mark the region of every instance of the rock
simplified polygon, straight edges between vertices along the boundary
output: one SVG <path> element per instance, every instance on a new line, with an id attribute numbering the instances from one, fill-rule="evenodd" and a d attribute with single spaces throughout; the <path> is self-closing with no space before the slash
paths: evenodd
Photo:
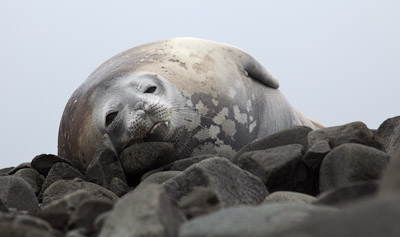
<path id="1" fill-rule="evenodd" d="M 155 173 L 165 171 L 182 171 L 186 169 L 192 165 L 201 161 L 208 158 L 215 157 L 215 155 L 214 155 L 204 154 L 206 155 L 201 155 L 187 158 L 175 161 L 160 168 L 153 170 L 149 171 L 142 176 L 141 179 L 142 181 L 148 177 L 149 176 Z"/>
<path id="2" fill-rule="evenodd" d="M 118 155 L 108 135 L 106 133 L 103 137 L 102 141 L 97 150 L 93 158 L 88 166 L 86 171 L 85 178 L 87 181 L 95 183 L 106 188 L 109 188 L 111 184 L 113 178 L 117 178 L 126 183 L 125 175 L 123 170 L 121 164 L 118 159 Z"/>
<path id="3" fill-rule="evenodd" d="M 86 230 L 83 228 L 79 228 L 81 229 L 75 229 L 68 232 L 67 233 L 65 236 L 66 237 L 84 237 L 88 236 L 86 234 Z"/>
<path id="4" fill-rule="evenodd" d="M 284 191 L 280 191 L 272 193 L 266 197 L 263 203 L 265 206 L 265 204 L 286 203 L 287 203 L 310 204 L 316 200 L 316 198 L 312 196 L 301 193 L 296 192 Z"/>
<path id="5" fill-rule="evenodd" d="M 310 218 L 295 227 L 281 231 L 277 231 L 271 234 L 271 236 L 278 237 L 293 237 L 297 236 L 318 237 L 322 236 L 327 237 L 335 237 L 339 236 L 344 237 L 352 237 L 356 236 L 369 237 L 395 237 L 399 236 L 400 230 L 400 226 L 398 223 L 398 219 L 400 215 L 400 196 L 385 195 L 381 197 L 358 203 L 352 205 L 340 212 L 334 213 L 330 215 L 322 216 L 321 215 L 317 218 Z"/>
<path id="6" fill-rule="evenodd" d="M 387 168 L 382 176 L 380 191 L 381 194 L 389 193 L 393 192 L 396 193 L 400 193 L 400 171 L 399 173 L 400 167 L 400 149 L 399 147 L 395 153 L 391 156 L 391 160 Z"/>
<path id="7" fill-rule="evenodd" d="M 312 129 L 308 127 L 302 126 L 296 126 L 286 129 L 282 130 L 278 132 L 264 138 L 252 142 L 241 149 L 235 154 L 234 158 L 241 156 L 241 154 L 246 152 L 258 150 L 263 150 L 276 147 L 288 145 L 293 144 L 299 144 L 306 148 L 308 147 L 307 135 Z"/>
<path id="8" fill-rule="evenodd" d="M 155 169 L 175 161 L 174 148 L 173 144 L 169 143 L 161 142 L 147 142 L 145 143 L 138 143 L 131 146 L 122 151 L 119 158 L 129 184 L 137 184 L 143 174 L 150 170 Z"/>
<path id="9" fill-rule="evenodd" d="M 387 120 L 382 124 L 380 126 L 377 131 L 375 135 L 376 139 L 377 140 L 381 142 L 383 146 L 383 150 L 389 154 L 392 155 L 400 145 L 400 116 L 396 116 L 398 117 L 391 118 Z"/>
<path id="10" fill-rule="evenodd" d="M 174 203 L 167 194 L 164 189 L 157 185 L 153 184 L 149 184 L 141 187 L 141 188 L 127 194 L 116 203 L 114 208 L 108 215 L 100 232 L 99 237 L 117 236 L 121 237 L 148 236 L 177 236 L 177 232 L 180 225 L 184 220 L 184 216 L 178 209 Z"/>
<path id="11" fill-rule="evenodd" d="M 7 222 L 1 222 L 0 225 L 0 232 L 2 236 L 19 237 L 38 237 L 36 236 L 44 237 L 55 237 L 57 236 L 52 233 L 48 232 L 44 230 L 38 229 L 30 226 L 20 225 L 14 225 Z"/>
<path id="12" fill-rule="evenodd" d="M 31 186 L 27 182 L 22 179 L 18 177 L 10 176 L 0 176 L 0 199 L 4 204 L 8 208 L 15 208 L 21 211 L 27 211 L 31 213 L 35 213 L 35 212 L 39 211 L 39 206 L 38 201 L 34 192 Z"/>
<path id="13" fill-rule="evenodd" d="M 72 180 L 76 178 L 78 178 L 83 179 L 84 177 L 79 171 L 67 163 L 59 162 L 53 165 L 48 173 L 44 182 L 42 188 L 41 192 L 43 193 L 50 185 L 59 180 Z"/>
<path id="14" fill-rule="evenodd" d="M 150 183 L 161 184 L 170 179 L 182 173 L 181 171 L 164 171 L 162 172 L 158 172 L 153 174 L 149 176 L 140 183 L 141 184 L 145 183 L 146 184 Z"/>
<path id="15" fill-rule="evenodd" d="M 0 169 L 0 176 L 4 176 L 8 175 L 9 172 L 15 168 L 16 167 L 6 167 L 8 168 L 4 168 Z"/>
<path id="16" fill-rule="evenodd" d="M 69 165 L 72 165 L 70 161 L 52 154 L 43 154 L 36 156 L 31 162 L 31 164 L 32 168 L 36 170 L 41 174 L 45 176 L 47 176 L 47 175 L 51 168 L 54 164 L 60 162 L 65 163 Z"/>
<path id="17" fill-rule="evenodd" d="M 201 187 L 199 187 L 194 189 L 191 193 L 181 199 L 178 204 L 181 209 L 187 218 L 191 219 L 198 216 L 210 213 L 217 210 L 217 209 L 221 208 L 220 201 L 218 198 L 216 193 L 211 190 Z"/>
<path id="18" fill-rule="evenodd" d="M 304 163 L 310 168 L 314 170 L 318 170 L 322 161 L 326 155 L 327 154 L 331 151 L 331 148 L 329 144 L 329 140 L 327 139 L 323 139 L 325 140 L 317 140 L 307 151 L 304 157 L 303 158 Z"/>
<path id="19" fill-rule="evenodd" d="M 364 182 L 351 183 L 325 192 L 318 196 L 318 199 L 313 202 L 313 204 L 327 205 L 339 207 L 346 205 L 352 205 L 353 203 L 362 199 L 368 198 L 376 194 L 378 189 L 378 185 L 377 182 L 369 181 L 362 181 Z"/>
<path id="20" fill-rule="evenodd" d="M 25 215 L 17 214 L 14 219 L 12 223 L 13 225 L 20 226 L 27 226 L 42 230 L 49 232 L 53 232 L 53 229 L 49 223 L 44 220 L 40 218 L 28 215 Z"/>
<path id="21" fill-rule="evenodd" d="M 123 181 L 116 177 L 112 178 L 109 189 L 111 191 L 117 195 L 119 197 L 123 196 L 125 194 L 130 191 L 130 187 Z"/>
<path id="22" fill-rule="evenodd" d="M 248 172 L 241 169 L 225 158 L 216 157 L 214 158 L 209 158 L 191 166 L 181 174 L 170 179 L 161 185 L 166 188 L 168 194 L 177 200 L 180 200 L 183 196 L 187 196 L 191 192 L 198 187 L 205 187 L 215 192 L 222 206 L 229 206 L 241 204 L 247 204 L 254 205 L 262 202 L 268 193 L 267 189 L 260 179 Z"/>
<path id="23" fill-rule="evenodd" d="M 70 193 L 74 192 L 78 190 L 85 190 L 89 192 L 93 198 L 104 200 L 109 200 L 113 202 L 118 201 L 118 196 L 112 192 L 96 184 L 90 182 L 86 182 L 82 180 L 60 180 L 55 182 L 51 185 L 44 191 L 43 198 L 43 205 L 45 206 L 56 200 L 58 200 Z"/>
<path id="24" fill-rule="evenodd" d="M 373 133 L 364 123 L 360 122 L 355 122 L 344 125 L 333 127 L 324 128 L 312 131 L 307 136 L 309 147 L 313 147 L 314 145 L 322 140 L 328 140 L 329 144 L 332 149 L 340 145 L 348 143 L 355 143 L 373 147 L 379 149 L 380 149 L 382 145 L 374 139 Z"/>
<path id="25" fill-rule="evenodd" d="M 13 176 L 21 178 L 27 182 L 32 188 L 35 194 L 38 195 L 40 191 L 44 181 L 44 177 L 41 175 L 40 175 L 38 171 L 32 168 L 24 168 L 26 169 L 21 169 L 16 172 Z"/>
<path id="26" fill-rule="evenodd" d="M 302 160 L 303 154 L 303 146 L 298 144 L 292 144 L 263 150 L 259 150 L 242 153 L 242 155 L 233 159 L 234 163 L 243 169 L 246 170 L 260 178 L 265 184 L 270 192 L 281 191 L 293 191 L 305 193 L 315 193 L 313 185 L 313 180 Z"/>
<path id="27" fill-rule="evenodd" d="M 337 212 L 334 209 L 309 205 L 289 203 L 273 204 L 257 206 L 242 206 L 223 209 L 214 213 L 199 217 L 187 222 L 180 228 L 179 237 L 209 236 L 215 237 L 224 236 L 237 237 L 250 236 L 254 237 L 261 236 L 275 236 L 269 234 L 278 231 L 291 228 L 305 219 L 320 215 L 331 214 Z"/>
<path id="28" fill-rule="evenodd" d="M 16 167 L 15 167 L 12 169 L 6 174 L 11 175 L 12 175 L 16 173 L 17 171 L 22 169 L 31 168 L 31 164 L 29 163 L 21 163 L 21 164 Z"/>
<path id="29" fill-rule="evenodd" d="M 373 180 L 378 179 L 390 160 L 390 156 L 383 152 L 374 148 L 358 144 L 344 144 L 335 148 L 326 156 L 321 165 L 320 172 L 319 186 L 321 192 L 340 187 L 341 186 L 353 182 Z"/>
<path id="30" fill-rule="evenodd" d="M 72 229 L 83 228 L 90 234 L 95 232 L 94 223 L 95 219 L 101 214 L 109 211 L 113 208 L 113 204 L 111 202 L 102 200 L 97 200 L 89 199 L 79 204 L 77 209 L 73 213 L 68 226 Z"/>

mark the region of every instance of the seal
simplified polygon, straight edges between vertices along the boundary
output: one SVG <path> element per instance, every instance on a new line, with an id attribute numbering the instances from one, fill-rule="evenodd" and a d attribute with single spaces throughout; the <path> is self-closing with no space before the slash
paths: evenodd
<path id="1" fill-rule="evenodd" d="M 321 125 L 307 118 L 292 107 L 278 89 L 279 83 L 260 63 L 247 53 L 230 45 L 192 38 L 175 38 L 167 40 L 155 42 L 136 47 L 116 55 L 97 68 L 73 94 L 66 105 L 60 124 L 58 140 L 58 155 L 80 163 L 86 167 L 92 158 L 103 135 L 108 134 L 117 152 L 121 152 L 127 147 L 135 143 L 157 141 L 174 143 L 177 159 L 204 154 L 215 154 L 230 158 L 243 146 L 254 140 L 295 125 L 303 125 L 315 129 Z"/>

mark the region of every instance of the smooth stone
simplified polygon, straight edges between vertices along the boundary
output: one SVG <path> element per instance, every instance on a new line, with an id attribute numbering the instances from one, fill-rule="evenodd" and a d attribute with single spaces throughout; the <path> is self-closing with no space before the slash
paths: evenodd
<path id="1" fill-rule="evenodd" d="M 370 182 L 362 181 L 364 182 L 359 182 L 347 184 L 343 186 L 325 192 L 318 196 L 316 200 L 312 203 L 318 205 L 327 205 L 331 206 L 340 207 L 347 205 L 351 205 L 355 202 L 359 201 L 363 199 L 369 198 L 377 193 L 378 187 L 378 183 L 375 181 L 368 181 Z"/>
<path id="2" fill-rule="evenodd" d="M 296 126 L 291 128 L 285 129 L 264 138 L 256 140 L 245 146 L 241 149 L 235 154 L 234 159 L 242 155 L 243 153 L 256 150 L 263 150 L 276 147 L 288 145 L 293 144 L 299 144 L 303 146 L 306 150 L 308 146 L 308 141 L 307 139 L 308 133 L 312 131 L 312 129 L 308 127 L 302 126 Z"/>
<path id="3" fill-rule="evenodd" d="M 373 180 L 378 179 L 381 175 L 382 172 L 386 167 L 390 160 L 390 156 L 383 152 L 377 149 L 363 145 L 357 144 L 344 144 L 335 148 L 326 156 L 321 165 L 320 172 L 319 187 L 321 192 L 336 188 L 354 182 Z"/>
<path id="4" fill-rule="evenodd" d="M 191 166 L 179 175 L 166 181 L 162 185 L 170 196 L 179 201 L 182 197 L 186 196 L 196 188 L 201 187 L 205 187 L 215 192 L 222 206 L 229 206 L 243 204 L 255 205 L 262 202 L 268 193 L 267 189 L 261 180 L 257 177 L 248 172 L 241 169 L 225 158 L 216 157 L 214 158 L 209 158 Z"/>
<path id="5" fill-rule="evenodd" d="M 310 168 L 314 170 L 318 170 L 322 161 L 327 154 L 331 151 L 331 148 L 329 144 L 329 140 L 327 139 L 323 139 L 325 140 L 319 140 L 314 143 L 307 151 L 304 157 L 303 158 L 304 163 Z"/>
<path id="6" fill-rule="evenodd" d="M 118 159 L 118 155 L 108 135 L 106 134 L 102 137 L 102 141 L 97 150 L 93 158 L 87 168 L 85 175 L 85 179 L 90 182 L 92 182 L 109 189 L 113 178 L 117 178 L 126 183 L 126 178 L 120 162 Z"/>
<path id="7" fill-rule="evenodd" d="M 375 135 L 376 139 L 382 143 L 384 151 L 391 155 L 400 147 L 400 116 L 399 116 L 392 118 L 388 119 L 381 124 L 377 131 Z"/>
<path id="8" fill-rule="evenodd" d="M 316 200 L 316 198 L 315 197 L 305 194 L 296 192 L 286 191 L 279 191 L 277 192 L 272 193 L 266 197 L 263 203 L 265 206 L 265 204 L 286 203 L 310 204 Z"/>
<path id="9" fill-rule="evenodd" d="M 222 209 L 216 212 L 190 220 L 181 226 L 178 237 L 196 237 L 200 236 L 217 237 L 221 237 L 225 236 L 236 237 L 250 236 L 255 237 L 274 236 L 269 233 L 291 228 L 305 219 L 312 218 L 319 215 L 325 215 L 335 213 L 335 209 L 302 204 L 288 203 L 282 203 L 278 204 L 272 204 L 257 206 L 241 206 Z"/>
<path id="10" fill-rule="evenodd" d="M 391 160 L 387 168 L 382 175 L 381 184 L 379 189 L 379 193 L 381 194 L 392 193 L 400 193 L 400 146 L 393 154 L 391 157 Z"/>
<path id="11" fill-rule="evenodd" d="M 122 237 L 149 236 L 177 236 L 177 232 L 179 227 L 185 219 L 182 213 L 181 213 L 176 205 L 162 187 L 154 184 L 148 184 L 125 195 L 116 203 L 112 211 L 107 216 L 100 232 L 99 237 L 111 237 L 115 236 Z"/>
<path id="12" fill-rule="evenodd" d="M 181 209 L 187 218 L 191 219 L 201 215 L 207 214 L 215 211 L 221 208 L 220 201 L 218 198 L 216 193 L 209 189 L 201 187 L 196 188 L 186 196 L 181 199 L 178 204 Z"/>
<path id="13" fill-rule="evenodd" d="M 31 162 L 31 166 L 41 174 L 45 176 L 47 176 L 47 175 L 51 168 L 54 164 L 60 162 L 65 163 L 69 165 L 72 165 L 70 161 L 61 157 L 55 156 L 57 155 L 47 154 L 43 154 L 36 156 Z"/>
<path id="14" fill-rule="evenodd" d="M 112 179 L 109 188 L 109 190 L 116 194 L 119 197 L 123 196 L 125 194 L 131 190 L 131 189 L 127 184 L 127 183 L 116 177 L 115 177 L 113 178 Z"/>
<path id="15" fill-rule="evenodd" d="M 12 169 L 6 174 L 11 175 L 12 175 L 16 173 L 17 171 L 22 169 L 31 168 L 31 164 L 28 162 L 24 162 L 26 163 L 22 163 Z"/>
<path id="16" fill-rule="evenodd" d="M 36 236 L 45 237 L 59 237 L 59 236 L 47 231 L 29 226 L 21 225 L 12 225 L 11 223 L 5 222 L 1 222 L 0 225 L 0 230 L 1 236 L 10 237 L 38 237 Z"/>
<path id="17" fill-rule="evenodd" d="M 30 213 L 35 213 L 39 211 L 39 204 L 34 191 L 30 185 L 25 181 L 21 178 L 12 176 L 0 176 L 0 199 L 4 204 L 8 208 L 15 208 L 20 211 L 27 211 Z"/>
<path id="18" fill-rule="evenodd" d="M 45 206 L 56 200 L 58 200 L 70 193 L 72 193 L 78 190 L 85 190 L 89 192 L 93 198 L 108 200 L 114 202 L 119 199 L 117 195 L 99 185 L 81 180 L 76 179 L 74 180 L 60 180 L 55 182 L 46 189 L 43 194 L 43 205 Z"/>
<path id="19" fill-rule="evenodd" d="M 41 175 L 40 175 L 38 171 L 32 168 L 24 168 L 26 169 L 21 169 L 16 172 L 13 176 L 21 178 L 27 182 L 32 188 L 35 194 L 38 195 L 41 189 L 44 182 L 44 177 Z"/>
<path id="20" fill-rule="evenodd" d="M 174 177 L 182 173 L 181 171 L 165 171 L 161 172 L 158 172 L 153 174 L 149 176 L 140 183 L 141 185 L 144 184 L 150 183 L 161 184 Z"/>

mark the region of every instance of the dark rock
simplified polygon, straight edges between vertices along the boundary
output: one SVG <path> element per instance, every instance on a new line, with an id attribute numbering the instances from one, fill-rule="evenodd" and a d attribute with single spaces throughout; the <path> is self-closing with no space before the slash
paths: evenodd
<path id="1" fill-rule="evenodd" d="M 154 184 L 148 184 L 127 194 L 116 203 L 114 208 L 108 215 L 100 232 L 99 237 L 118 236 L 128 236 L 132 237 L 137 236 L 177 236 L 177 232 L 179 227 L 184 220 L 184 217 L 162 187 Z"/>
<path id="2" fill-rule="evenodd" d="M 12 176 L 0 176 L 0 199 L 4 204 L 8 208 L 15 208 L 21 211 L 27 211 L 31 213 L 35 213 L 35 212 L 39 211 L 39 206 L 38 201 L 34 192 L 32 188 L 27 182 L 20 178 Z"/>
<path id="3" fill-rule="evenodd" d="M 84 177 L 79 171 L 67 163 L 59 162 L 53 165 L 48 173 L 44 182 L 42 188 L 41 192 L 43 193 L 50 185 L 59 180 L 72 180 L 76 178 L 78 178 L 83 179 Z"/>
<path id="4" fill-rule="evenodd" d="M 344 144 L 335 148 L 326 156 L 321 165 L 320 172 L 319 186 L 321 192 L 340 187 L 340 186 L 354 182 L 363 181 L 374 180 L 379 178 L 382 172 L 386 167 L 390 160 L 390 156 L 383 152 L 374 148 L 358 144 Z"/>
<path id="5" fill-rule="evenodd" d="M 161 184 L 170 179 L 182 173 L 181 171 L 164 171 L 162 172 L 158 172 L 153 174 L 149 176 L 140 183 L 141 185 L 145 183 L 146 184 L 150 183 Z"/>
<path id="6" fill-rule="evenodd" d="M 389 193 L 393 192 L 400 193 L 400 146 L 393 154 L 391 157 L 391 160 L 387 168 L 384 173 L 383 173 L 381 182 L 380 193 Z"/>
<path id="7" fill-rule="evenodd" d="M 97 200 L 89 199 L 80 204 L 77 209 L 73 214 L 70 220 L 69 227 L 72 229 L 83 228 L 90 234 L 95 232 L 94 223 L 95 219 L 101 214 L 109 211 L 113 208 L 113 204 L 111 202 L 102 200 Z"/>
<path id="8" fill-rule="evenodd" d="M 377 140 L 381 142 L 383 146 L 383 150 L 389 154 L 393 154 L 400 145 L 400 116 L 396 116 L 398 117 L 391 118 L 387 120 L 382 124 L 380 126 L 377 131 L 375 135 L 376 139 Z"/>
<path id="9" fill-rule="evenodd" d="M 0 176 L 10 175 L 8 173 L 16 167 L 8 167 L 6 168 L 0 169 Z"/>
<path id="10" fill-rule="evenodd" d="M 141 179 L 142 181 L 148 177 L 149 176 L 155 173 L 165 171 L 182 171 L 186 169 L 192 165 L 206 159 L 213 157 L 215 157 L 215 155 L 205 154 L 206 155 L 201 155 L 187 158 L 175 161 L 160 168 L 149 171 L 142 176 Z"/>
<path id="11" fill-rule="evenodd" d="M 35 194 L 37 195 L 40 191 L 44 181 L 44 177 L 41 175 L 40 175 L 38 171 L 32 168 L 24 168 L 26 169 L 21 169 L 16 172 L 13 176 L 21 178 L 27 182 L 32 188 Z"/>
<path id="12" fill-rule="evenodd" d="M 304 163 L 310 168 L 314 170 L 318 170 L 322 161 L 326 155 L 327 154 L 331 151 L 331 148 L 329 144 L 329 139 L 324 139 L 326 140 L 319 140 L 314 143 L 307 151 L 304 157 L 303 158 Z"/>
<path id="13" fill-rule="evenodd" d="M 45 237 L 57 237 L 57 235 L 47 231 L 35 228 L 30 226 L 20 225 L 13 225 L 7 222 L 0 222 L 0 230 L 1 236 L 20 237 L 38 237 L 36 236 Z"/>
<path id="14" fill-rule="evenodd" d="M 334 206 L 339 207 L 346 205 L 352 205 L 353 203 L 362 199 L 369 198 L 377 193 L 378 187 L 377 182 L 373 182 L 371 181 L 367 182 L 363 181 L 365 182 L 361 182 L 346 184 L 338 188 L 330 190 L 321 194 L 318 198 L 313 204 L 317 204 Z"/>
<path id="15" fill-rule="evenodd" d="M 217 210 L 221 207 L 220 202 L 215 192 L 206 188 L 200 187 L 194 189 L 191 193 L 181 199 L 178 204 L 181 209 L 187 218 L 191 219 L 198 216 L 210 213 Z"/>
<path id="16" fill-rule="evenodd" d="M 260 178 L 265 184 L 270 192 L 281 191 L 293 191 L 305 193 L 315 193 L 313 186 L 312 176 L 310 176 L 308 171 L 302 160 L 303 155 L 304 153 L 302 145 L 296 144 L 282 146 L 263 150 L 259 150 L 242 153 L 242 155 L 233 159 L 234 163 L 243 169 L 246 170 Z"/>
<path id="17" fill-rule="evenodd" d="M 242 154 L 246 152 L 258 150 L 263 150 L 276 147 L 288 145 L 293 144 L 299 144 L 306 148 L 308 147 L 307 136 L 312 129 L 308 127 L 300 126 L 295 126 L 278 132 L 259 140 L 254 141 L 249 144 L 245 146 L 235 154 L 234 158 L 238 158 Z"/>
<path id="18" fill-rule="evenodd" d="M 5 205 L 1 199 L 0 200 L 0 212 L 6 213 L 7 211 L 8 213 L 8 209 Z"/>
<path id="19" fill-rule="evenodd" d="M 75 191 L 83 189 L 89 192 L 93 198 L 108 200 L 114 202 L 118 200 L 118 196 L 112 192 L 96 184 L 90 182 L 86 182 L 82 180 L 60 180 L 55 182 L 51 185 L 44 191 L 43 198 L 43 205 L 45 206 L 54 201 L 60 199 L 66 195 Z"/>
<path id="20" fill-rule="evenodd" d="M 380 149 L 382 145 L 374 139 L 373 133 L 364 123 L 360 122 L 355 122 L 344 125 L 333 127 L 324 128 L 312 131 L 308 135 L 308 143 L 310 148 L 322 140 L 329 140 L 329 145 L 332 149 L 340 145 L 348 143 L 355 143 L 373 147 L 379 149 Z"/>
<path id="21" fill-rule="evenodd" d="M 66 237 L 87 237 L 86 233 L 87 231 L 83 228 L 78 228 L 80 229 L 75 229 L 68 232 L 67 233 L 65 236 Z"/>
<path id="22" fill-rule="evenodd" d="M 179 237 L 210 236 L 216 237 L 219 236 L 239 237 L 248 236 L 256 237 L 260 236 L 275 236 L 269 234 L 284 229 L 289 229 L 305 219 L 319 215 L 323 215 L 335 213 L 335 209 L 302 204 L 286 203 L 281 204 L 273 204 L 257 206 L 242 206 L 223 209 L 214 213 L 199 217 L 187 222 L 180 228 Z"/>
<path id="23" fill-rule="evenodd" d="M 125 182 L 120 179 L 116 177 L 112 178 L 109 188 L 109 190 L 116 194 L 119 198 L 120 197 L 130 191 L 130 187 Z"/>
<path id="24" fill-rule="evenodd" d="M 162 186 L 165 187 L 169 195 L 178 200 L 187 195 L 198 187 L 206 187 L 215 192 L 222 206 L 229 206 L 241 204 L 250 204 L 254 205 L 262 202 L 268 193 L 267 189 L 260 179 L 248 172 L 241 169 L 225 158 L 214 157 L 216 158 L 209 158 L 191 166 L 181 174 L 172 178 L 165 182 Z"/>
<path id="25" fill-rule="evenodd" d="M 263 203 L 265 206 L 265 204 L 286 203 L 310 204 L 314 201 L 317 199 L 316 198 L 312 196 L 301 193 L 296 192 L 284 191 L 280 191 L 272 193 L 266 197 Z"/>
<path id="26" fill-rule="evenodd" d="M 126 183 L 125 175 L 123 170 L 121 164 L 118 159 L 118 155 L 108 135 L 106 134 L 102 137 L 102 141 L 97 150 L 93 158 L 88 166 L 86 171 L 85 178 L 87 181 L 95 183 L 106 188 L 110 188 L 111 183 L 113 178 L 117 178 Z"/>
<path id="27" fill-rule="evenodd" d="M 31 164 L 29 162 L 27 163 L 22 163 L 16 167 L 15 167 L 6 174 L 11 175 L 12 175 L 16 173 L 17 171 L 22 169 L 31 168 Z"/>
<path id="28" fill-rule="evenodd" d="M 52 232 L 54 230 L 53 229 L 49 223 L 42 219 L 41 218 L 29 215 L 25 215 L 17 214 L 13 219 L 12 224 L 18 226 L 28 226 L 36 229 L 40 229 L 48 232 Z"/>
<path id="29" fill-rule="evenodd" d="M 334 213 L 330 215 L 319 215 L 318 218 L 309 218 L 297 226 L 283 231 L 271 233 L 271 236 L 278 237 L 293 237 L 297 236 L 318 237 L 324 236 L 325 237 L 352 237 L 356 236 L 369 237 L 395 237 L 399 236 L 400 228 L 398 221 L 400 214 L 400 196 L 398 195 L 393 196 L 389 195 L 354 204 L 340 212 Z"/>
<path id="30" fill-rule="evenodd" d="M 43 154 L 36 156 L 31 162 L 31 166 L 41 174 L 45 176 L 47 176 L 47 175 L 51 168 L 54 164 L 60 162 L 65 163 L 69 165 L 72 165 L 70 161 L 52 154 Z"/>
<path id="31" fill-rule="evenodd" d="M 140 177 L 145 173 L 150 170 L 155 169 L 175 161 L 174 148 L 173 144 L 169 143 L 161 142 L 147 142 L 145 143 L 138 143 L 131 146 L 122 151 L 119 158 L 129 184 L 134 185 L 140 181 Z"/>

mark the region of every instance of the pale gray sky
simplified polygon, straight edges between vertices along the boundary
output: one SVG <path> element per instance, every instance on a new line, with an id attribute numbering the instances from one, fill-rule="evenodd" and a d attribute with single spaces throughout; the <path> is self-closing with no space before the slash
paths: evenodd
<path id="1" fill-rule="evenodd" d="M 181 36 L 197 37 L 231 44 L 247 51 L 265 65 L 280 82 L 280 88 L 292 104 L 301 112 L 327 126 L 339 125 L 358 120 L 365 122 L 370 128 L 376 128 L 387 118 L 400 115 L 399 101 L 400 73 L 400 0 L 336 0 L 332 1 L 310 0 L 243 1 L 229 0 L 180 1 L 176 0 L 140 1 L 71 0 L 67 1 L 44 0 L 34 1 L 0 0 L 0 74 L 1 85 L 0 122 L 0 168 L 31 161 L 34 156 L 43 153 L 56 153 L 58 128 L 64 107 L 73 92 L 98 65 L 119 52 L 144 43 Z"/>

